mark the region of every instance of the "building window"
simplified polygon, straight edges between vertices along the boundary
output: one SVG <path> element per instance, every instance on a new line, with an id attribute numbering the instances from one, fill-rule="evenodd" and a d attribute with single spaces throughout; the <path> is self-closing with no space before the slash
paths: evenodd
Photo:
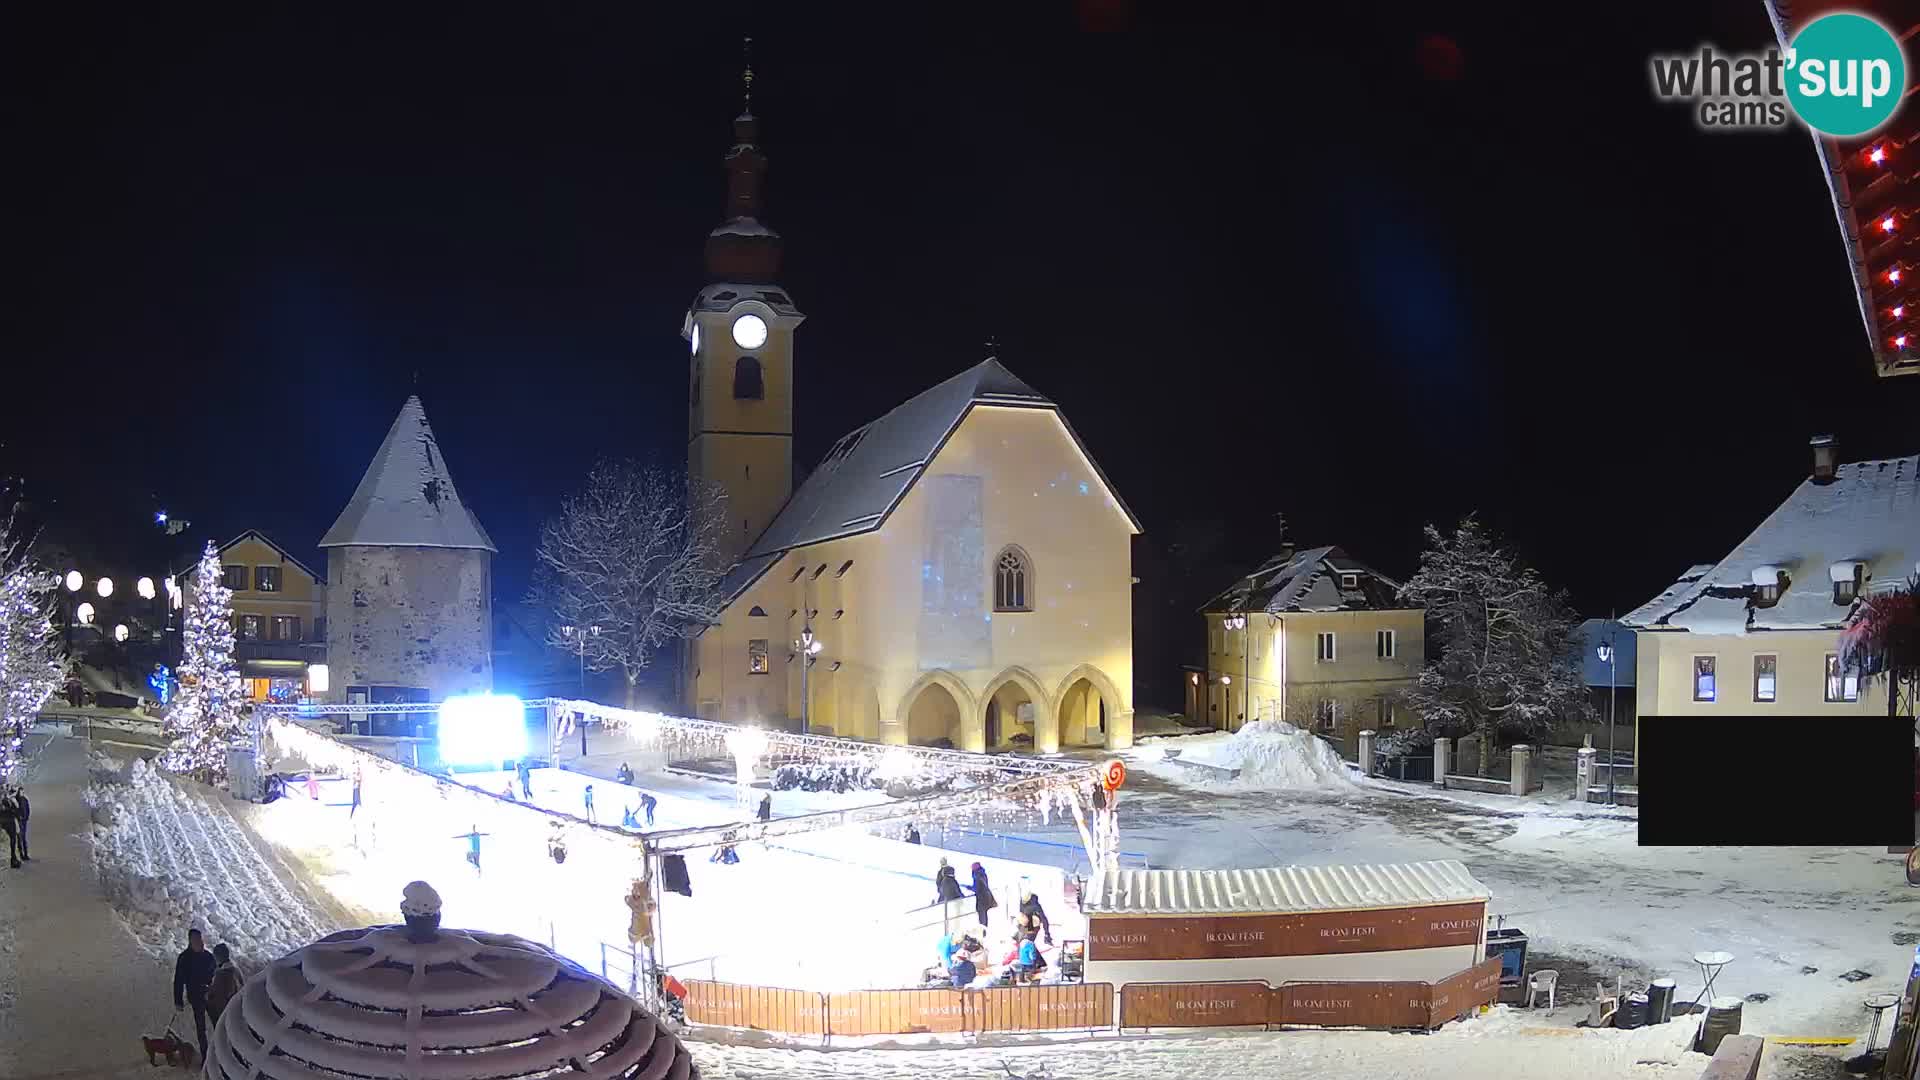
<path id="1" fill-rule="evenodd" d="M 1834 603 L 1841 605 L 1852 605 L 1858 597 L 1863 574 L 1860 566 L 1856 564 L 1853 568 L 1853 577 L 1833 581 L 1833 595 Z"/>
<path id="2" fill-rule="evenodd" d="M 1376 630 L 1376 650 L 1377 658 L 1384 659 L 1394 659 L 1397 654 L 1397 631 L 1390 629 Z"/>
<path id="3" fill-rule="evenodd" d="M 1754 659 L 1754 701 L 1759 702 L 1773 702 L 1777 700 L 1777 655 L 1756 655 Z"/>
<path id="4" fill-rule="evenodd" d="M 1694 656 L 1693 661 L 1693 700 L 1699 702 L 1711 702 L 1716 700 L 1716 658 L 1712 656 Z"/>
<path id="5" fill-rule="evenodd" d="M 994 609 L 998 611 L 1031 611 L 1032 570 L 1030 561 L 1025 552 L 1016 546 L 1008 546 L 1002 550 L 995 564 Z"/>
<path id="6" fill-rule="evenodd" d="M 827 568 L 826 564 L 823 563 L 818 566 L 809 580 L 816 580 L 824 573 Z"/>
<path id="7" fill-rule="evenodd" d="M 765 674 L 769 672 L 768 639 L 750 639 L 748 645 L 749 674 Z"/>
<path id="8" fill-rule="evenodd" d="M 1322 730 L 1331 730 L 1335 727 L 1337 720 L 1337 707 L 1336 702 L 1329 700 L 1323 700 L 1316 703 L 1315 712 L 1315 718 L 1316 726 Z"/>
<path id="9" fill-rule="evenodd" d="M 1843 670 L 1837 654 L 1827 654 L 1825 658 L 1825 701 L 1830 703 L 1857 702 L 1859 697 L 1859 677 L 1857 671 Z"/>
<path id="10" fill-rule="evenodd" d="M 1377 725 L 1382 728 L 1391 727 L 1395 725 L 1394 704 L 1392 700 L 1385 698 L 1380 698 L 1377 703 Z"/>
<path id="11" fill-rule="evenodd" d="M 301 641 L 301 619 L 296 616 L 274 616 L 272 620 L 272 639 L 277 641 L 296 642 Z"/>
<path id="12" fill-rule="evenodd" d="M 259 566 L 254 569 L 254 587 L 256 591 L 265 592 L 275 592 L 280 591 L 281 579 L 281 568 L 277 566 Z"/>
<path id="13" fill-rule="evenodd" d="M 243 641 L 259 641 L 263 635 L 264 621 L 262 615 L 244 614 L 236 617 L 235 626 L 236 635 Z"/>
<path id="14" fill-rule="evenodd" d="M 734 378 L 733 395 L 735 399 L 758 400 L 764 398 L 762 371 L 760 362 L 755 356 L 740 356 L 736 362 Z"/>
<path id="15" fill-rule="evenodd" d="M 1340 584 L 1342 588 L 1349 589 L 1356 588 L 1358 583 L 1358 573 L 1347 573 L 1343 572 L 1340 576 Z"/>
<path id="16" fill-rule="evenodd" d="M 1316 660 L 1320 662 L 1335 662 L 1337 658 L 1337 645 L 1335 632 L 1328 631 L 1316 633 Z"/>
<path id="17" fill-rule="evenodd" d="M 749 617 L 767 617 L 767 614 L 763 607 L 755 605 L 748 612 Z"/>
<path id="18" fill-rule="evenodd" d="M 229 589 L 235 591 L 247 591 L 249 581 L 249 568 L 243 565 L 226 565 L 223 569 L 223 584 Z"/>
<path id="19" fill-rule="evenodd" d="M 844 577 L 846 573 L 850 570 L 853 564 L 853 560 L 849 559 L 842 564 L 836 572 L 836 578 Z"/>
<path id="20" fill-rule="evenodd" d="M 797 582 L 806 569 L 803 563 L 796 568 L 790 578 L 790 583 Z"/>

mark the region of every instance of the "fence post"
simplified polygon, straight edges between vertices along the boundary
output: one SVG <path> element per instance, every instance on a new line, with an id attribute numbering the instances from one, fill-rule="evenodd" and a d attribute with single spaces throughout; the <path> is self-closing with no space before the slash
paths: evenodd
<path id="1" fill-rule="evenodd" d="M 1363 730 L 1358 733 L 1358 750 L 1363 776 L 1371 777 L 1375 775 L 1374 748 L 1375 732 L 1371 730 Z"/>
<path id="2" fill-rule="evenodd" d="M 1447 788 L 1446 777 L 1451 772 L 1453 739 L 1445 737 L 1437 737 L 1434 741 L 1433 749 L 1434 757 L 1434 787 Z"/>
<path id="3" fill-rule="evenodd" d="M 1532 765 L 1531 754 L 1531 747 L 1526 744 L 1516 744 L 1511 748 L 1510 771 L 1510 794 L 1514 796 L 1527 796 L 1529 789 L 1530 774 Z"/>
<path id="4" fill-rule="evenodd" d="M 1577 749 L 1576 778 L 1576 788 L 1575 797 L 1579 802 L 1590 802 L 1593 784 L 1594 760 L 1598 752 L 1595 748 L 1589 746 Z"/>

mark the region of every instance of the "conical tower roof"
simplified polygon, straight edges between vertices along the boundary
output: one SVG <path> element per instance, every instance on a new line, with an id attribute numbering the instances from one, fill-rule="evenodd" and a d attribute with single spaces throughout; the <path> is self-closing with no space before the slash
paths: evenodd
<path id="1" fill-rule="evenodd" d="M 319 543 L 320 548 L 347 546 L 392 546 L 479 549 L 497 553 L 497 548 L 457 492 L 418 397 L 409 396 L 345 509 Z"/>

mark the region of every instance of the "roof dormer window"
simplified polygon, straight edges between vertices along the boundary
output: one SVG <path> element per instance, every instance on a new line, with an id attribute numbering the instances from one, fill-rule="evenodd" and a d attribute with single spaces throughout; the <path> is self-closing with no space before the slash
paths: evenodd
<path id="1" fill-rule="evenodd" d="M 1754 603 L 1756 607 L 1771 607 L 1779 601 L 1786 579 L 1786 574 L 1781 568 L 1773 566 L 1762 566 L 1752 571 L 1751 580 L 1754 590 Z"/>
<path id="2" fill-rule="evenodd" d="M 1829 569 L 1830 579 L 1833 586 L 1833 600 L 1835 604 L 1851 606 L 1861 593 L 1865 578 L 1865 567 L 1863 563 L 1855 561 L 1844 561 L 1833 564 Z"/>
<path id="3" fill-rule="evenodd" d="M 1357 588 L 1359 574 L 1350 572 L 1343 572 L 1340 576 L 1340 584 L 1343 589 L 1352 589 Z"/>

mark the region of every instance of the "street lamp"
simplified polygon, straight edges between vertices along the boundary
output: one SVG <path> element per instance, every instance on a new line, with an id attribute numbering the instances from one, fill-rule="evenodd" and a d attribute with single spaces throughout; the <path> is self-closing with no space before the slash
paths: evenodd
<path id="1" fill-rule="evenodd" d="M 795 643 L 795 648 L 802 660 L 802 693 L 803 699 L 802 734 L 810 734 L 810 689 L 809 682 L 810 670 L 815 658 L 823 648 L 823 642 L 816 638 L 811 630 L 810 616 L 803 627 L 802 633 Z"/>
<path id="2" fill-rule="evenodd" d="M 77 570 L 69 570 L 64 577 L 65 586 L 70 592 L 78 593 L 84 585 L 83 575 Z"/>
<path id="3" fill-rule="evenodd" d="M 99 579 L 96 587 L 98 595 L 103 599 L 110 597 L 112 594 L 114 586 L 112 580 L 106 576 Z"/>
<path id="4" fill-rule="evenodd" d="M 141 577 L 136 584 L 136 590 L 141 599 L 154 600 L 156 596 L 156 589 L 153 579 L 149 577 Z"/>
<path id="5" fill-rule="evenodd" d="M 77 621 L 83 625 L 92 625 L 95 615 L 94 606 L 89 602 L 81 602 L 76 609 L 75 614 Z"/>
<path id="6" fill-rule="evenodd" d="M 1598 658 L 1609 666 L 1609 689 L 1608 712 L 1609 733 L 1608 746 L 1609 755 L 1608 766 L 1608 806 L 1615 806 L 1615 776 L 1617 769 L 1615 758 L 1614 710 L 1616 659 L 1614 640 L 1615 629 L 1610 617 L 1607 635 L 1597 649 Z"/>
<path id="7" fill-rule="evenodd" d="M 113 633 L 114 640 L 119 643 L 124 643 L 127 639 L 129 635 L 129 630 L 125 623 L 115 625 Z"/>
<path id="8" fill-rule="evenodd" d="M 585 628 L 580 628 L 570 625 L 564 625 L 560 628 L 563 637 L 576 642 L 579 656 L 580 698 L 585 701 L 584 664 L 584 653 L 587 636 L 600 636 L 601 627 L 595 623 Z M 588 749 L 585 717 L 583 713 L 580 724 L 581 743 L 582 747 L 581 754 L 583 758 L 588 755 Z"/>

